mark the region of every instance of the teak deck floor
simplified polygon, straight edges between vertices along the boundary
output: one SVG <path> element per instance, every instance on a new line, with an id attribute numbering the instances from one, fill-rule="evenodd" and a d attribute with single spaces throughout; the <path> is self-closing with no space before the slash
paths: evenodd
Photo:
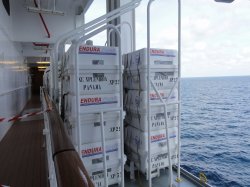
<path id="1" fill-rule="evenodd" d="M 0 143 L 0 184 L 4 185 L 8 185 L 12 187 L 47 187 L 48 185 L 47 179 L 46 158 L 45 141 L 42 132 L 44 124 L 41 116 L 36 116 L 29 119 L 27 118 L 22 121 L 18 121 L 14 123 Z M 24 114 L 26 109 L 30 112 L 33 110 L 37 111 L 40 106 L 39 96 L 34 96 L 27 104 L 24 109 Z"/>

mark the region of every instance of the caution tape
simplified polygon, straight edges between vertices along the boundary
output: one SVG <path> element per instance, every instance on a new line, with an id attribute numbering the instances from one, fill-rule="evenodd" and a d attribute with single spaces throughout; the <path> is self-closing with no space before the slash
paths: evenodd
<path id="1" fill-rule="evenodd" d="M 12 122 L 22 119 L 27 118 L 33 116 L 42 114 L 46 112 L 51 111 L 50 107 L 49 109 L 44 110 L 42 111 L 27 113 L 23 115 L 18 115 L 8 118 L 1 118 L 0 116 L 0 123 L 5 122 Z"/>

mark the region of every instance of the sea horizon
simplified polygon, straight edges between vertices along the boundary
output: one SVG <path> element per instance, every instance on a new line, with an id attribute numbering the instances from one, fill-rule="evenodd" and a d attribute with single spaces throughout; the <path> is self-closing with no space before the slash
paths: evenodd
<path id="1" fill-rule="evenodd" d="M 189 78 L 216 78 L 231 77 L 250 77 L 250 75 L 225 75 L 221 76 L 201 76 L 187 77 L 183 76 L 180 78 L 186 78 L 184 79 Z"/>

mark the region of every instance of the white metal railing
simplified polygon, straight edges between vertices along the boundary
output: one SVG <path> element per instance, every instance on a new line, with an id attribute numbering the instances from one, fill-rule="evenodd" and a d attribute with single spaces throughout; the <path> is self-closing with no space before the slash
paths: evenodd
<path id="1" fill-rule="evenodd" d="M 119 111 L 120 113 L 120 130 L 121 158 L 121 186 L 124 187 L 124 148 L 123 117 L 123 91 L 122 76 L 123 70 L 122 66 L 121 47 L 121 36 L 119 30 L 113 25 L 108 24 L 86 35 L 79 40 L 77 42 L 75 46 L 75 52 L 76 58 L 75 65 L 76 71 L 75 76 L 75 80 L 78 80 L 79 80 L 78 56 L 78 52 L 79 48 L 83 41 L 88 39 L 103 31 L 107 29 L 111 29 L 115 31 L 117 33 L 119 41 L 118 40 L 119 46 L 119 68 L 120 90 L 120 106 L 116 108 L 111 109 L 106 109 L 95 111 L 88 112 L 90 111 L 82 112 L 80 113 L 80 106 L 77 102 L 76 104 L 77 108 L 77 113 L 78 141 L 78 151 L 80 155 L 81 153 L 81 132 L 80 114 L 85 114 L 94 113 L 100 114 L 101 129 L 102 147 L 103 158 L 104 174 L 104 182 L 106 187 L 108 186 L 107 166 L 106 159 L 106 152 L 104 124 L 103 116 L 105 112 L 114 111 Z M 77 81 L 76 90 L 76 102 L 80 101 L 79 100 L 79 82 Z"/>
<path id="2" fill-rule="evenodd" d="M 67 33 L 58 40 L 55 45 L 53 53 L 51 54 L 53 63 L 52 64 L 53 80 L 53 84 L 52 88 L 53 92 L 52 97 L 53 95 L 54 100 L 57 100 L 59 91 L 58 82 L 58 62 L 60 61 L 60 57 L 64 51 L 64 46 L 66 42 L 74 39 L 78 41 L 76 47 L 76 60 L 78 56 L 78 51 L 79 46 L 82 42 L 103 31 L 107 29 L 112 29 L 117 33 L 119 40 L 119 67 L 120 73 L 119 71 L 120 79 L 120 106 L 115 110 L 120 111 L 120 129 L 121 135 L 120 133 L 121 145 L 121 186 L 124 186 L 124 156 L 123 120 L 123 95 L 122 76 L 122 72 L 121 47 L 121 38 L 119 30 L 115 26 L 111 25 L 105 25 L 110 21 L 136 8 L 140 4 L 141 0 L 135 0 L 131 2 L 124 5 L 119 8 L 114 10 L 87 23 L 77 29 Z M 102 139 L 103 154 L 103 158 L 105 177 L 105 187 L 108 183 L 107 174 L 106 158 L 105 141 L 105 137 L 103 119 L 103 113 L 110 110 L 108 109 L 104 111 L 98 111 L 101 117 Z M 78 150 L 80 155 L 81 136 L 80 132 L 81 132 L 79 107 L 77 104 L 78 118 Z M 78 67 L 76 75 L 76 80 L 78 80 L 79 72 Z M 79 85 L 77 81 L 77 90 Z M 59 49 L 59 48 L 60 46 L 63 46 Z"/>
<path id="3" fill-rule="evenodd" d="M 43 135 L 45 135 L 46 146 L 46 150 L 48 166 L 48 177 L 50 185 L 51 186 L 55 187 L 59 186 L 57 184 L 55 168 L 53 158 L 52 149 L 51 145 L 52 145 L 50 133 L 50 129 L 48 115 L 46 112 L 42 115 L 44 115 L 44 124 Z M 41 99 L 43 110 L 47 106 L 43 91 L 42 92 L 42 88 L 40 88 L 40 101 Z"/>
<path id="4" fill-rule="evenodd" d="M 76 29 L 65 34 L 55 43 L 54 50 L 51 56 L 52 56 L 52 61 L 53 61 L 52 65 L 53 77 L 52 76 L 53 82 L 53 89 L 52 87 L 53 93 L 53 98 L 57 100 L 59 90 L 58 89 L 58 76 L 57 78 L 58 72 L 58 63 L 60 59 L 60 54 L 63 53 L 64 48 L 63 46 L 61 51 L 59 51 L 59 46 L 62 45 L 64 46 L 67 41 L 75 39 L 77 40 L 85 35 L 89 32 L 91 32 L 95 29 L 102 26 L 102 25 L 106 24 L 110 21 L 134 9 L 140 4 L 141 0 L 134 0 L 110 12 L 91 21 Z"/>
<path id="5" fill-rule="evenodd" d="M 152 186 L 151 173 L 151 120 L 150 113 L 151 115 L 150 97 L 150 73 L 151 75 L 150 66 L 150 42 L 151 38 L 150 31 L 150 7 L 152 3 L 155 0 L 149 0 L 147 8 L 147 110 L 148 130 L 148 176 L 147 174 L 148 180 L 148 186 L 150 187 Z"/>
<path id="6" fill-rule="evenodd" d="M 151 121 L 151 111 L 150 107 L 152 106 L 150 103 L 150 93 L 151 85 L 158 96 L 161 102 L 160 104 L 154 105 L 155 106 L 164 106 L 165 121 L 166 127 L 166 134 L 168 151 L 169 173 L 169 186 L 173 187 L 172 186 L 173 182 L 173 174 L 172 167 L 171 154 L 169 138 L 167 117 L 167 105 L 176 104 L 178 104 L 178 146 L 177 144 L 178 149 L 177 153 L 178 157 L 178 166 L 177 177 L 176 182 L 180 182 L 180 132 L 181 112 L 180 114 L 181 107 L 180 88 L 181 66 L 181 0 L 178 0 L 178 81 L 176 81 L 169 94 L 168 98 L 164 101 L 155 86 L 150 79 L 151 70 L 150 69 L 150 43 L 151 39 L 150 30 L 150 11 L 151 5 L 154 0 L 149 0 L 147 8 L 147 105 L 148 113 L 147 111 L 148 123 L 148 176 L 147 176 L 149 181 L 147 186 L 152 187 L 151 174 Z M 173 103 L 169 103 L 169 99 L 174 89 L 175 89 L 177 85 L 178 83 L 178 101 Z"/>
<path id="7" fill-rule="evenodd" d="M 129 27 L 131 40 L 131 44 L 130 48 L 131 46 L 130 50 L 133 51 L 134 51 L 134 42 L 133 42 L 134 40 L 133 29 L 130 23 L 126 21 L 125 21 L 120 24 L 116 25 L 116 28 L 119 28 L 121 33 L 122 29 L 123 24 L 124 25 L 127 25 Z M 110 46 L 110 40 L 111 34 L 113 30 L 111 30 L 113 29 L 109 30 L 108 34 L 107 37 L 108 35 L 107 42 L 107 46 Z"/>
<path id="8" fill-rule="evenodd" d="M 178 75 L 179 79 L 181 78 L 181 0 L 178 0 Z M 180 129 L 181 121 L 181 103 L 179 103 L 178 106 L 178 140 L 178 164 L 177 177 L 176 181 L 179 182 L 181 181 L 180 172 L 181 171 L 180 164 L 180 156 L 181 138 L 181 127 Z M 180 93 L 181 87 L 181 81 L 179 80 L 178 89 L 179 90 L 178 95 L 178 100 L 181 101 L 181 91 Z"/>
<path id="9" fill-rule="evenodd" d="M 82 161 L 79 156 L 67 134 L 63 125 L 63 123 L 59 115 L 55 105 L 49 96 L 46 88 L 41 88 L 41 98 L 43 107 L 47 112 L 44 113 L 44 119 L 45 127 L 42 133 L 45 135 L 46 145 L 47 161 L 49 173 L 48 179 L 49 179 L 50 186 L 55 187 L 60 186 L 71 186 L 72 183 L 79 187 L 85 187 L 94 186 L 84 166 Z"/>

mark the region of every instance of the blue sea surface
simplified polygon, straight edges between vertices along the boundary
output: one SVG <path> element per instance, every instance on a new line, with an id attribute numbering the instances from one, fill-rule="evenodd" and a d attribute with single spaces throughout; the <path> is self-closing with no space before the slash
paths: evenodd
<path id="1" fill-rule="evenodd" d="M 203 78 L 186 78 L 182 79 L 182 118 L 181 139 L 182 143 L 181 154 L 182 167 L 189 171 L 197 176 L 202 172 L 206 175 L 209 183 L 214 186 L 223 187 L 250 187 L 250 76 L 243 77 L 225 77 Z"/>

